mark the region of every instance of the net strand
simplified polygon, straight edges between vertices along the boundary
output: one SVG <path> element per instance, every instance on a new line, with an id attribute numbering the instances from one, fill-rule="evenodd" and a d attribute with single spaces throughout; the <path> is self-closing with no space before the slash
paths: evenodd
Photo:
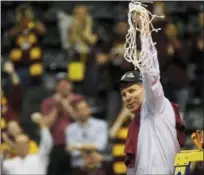
<path id="1" fill-rule="evenodd" d="M 158 70 L 154 68 L 153 63 L 152 54 L 152 50 L 151 48 L 155 46 L 157 42 L 153 42 L 151 36 L 152 32 L 157 32 L 161 30 L 161 28 L 154 28 L 153 24 L 152 23 L 155 18 L 162 18 L 165 16 L 160 16 L 154 15 L 146 9 L 147 5 L 143 4 L 140 2 L 136 1 L 132 1 L 129 5 L 128 22 L 130 27 L 126 36 L 126 42 L 124 46 L 125 48 L 125 52 L 124 56 L 127 61 L 133 63 L 135 67 L 135 69 L 139 69 L 142 72 L 148 72 L 155 75 Z M 139 54 L 137 46 L 136 40 L 137 42 L 137 33 L 140 33 L 141 50 Z"/>

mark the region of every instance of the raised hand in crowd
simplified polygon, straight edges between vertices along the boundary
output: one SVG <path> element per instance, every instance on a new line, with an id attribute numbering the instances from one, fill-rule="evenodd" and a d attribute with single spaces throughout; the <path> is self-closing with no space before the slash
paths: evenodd
<path id="1" fill-rule="evenodd" d="M 31 120 L 34 121 L 32 122 L 38 125 L 42 128 L 44 127 L 48 127 L 48 129 L 55 119 L 55 117 L 50 118 L 46 117 L 43 117 L 41 113 L 37 112 L 35 114 L 34 112 L 31 116 Z M 58 111 L 55 109 L 54 108 L 53 113 L 55 113 Z M 54 114 L 53 116 L 55 116 Z"/>
<path id="2" fill-rule="evenodd" d="M 18 75 L 15 70 L 13 63 L 9 61 L 8 61 L 4 64 L 3 69 L 3 71 L 7 73 L 11 76 L 11 80 L 14 85 L 20 84 L 20 79 Z"/>
<path id="3" fill-rule="evenodd" d="M 54 98 L 57 104 L 56 106 L 59 113 L 59 111 L 63 112 L 62 111 L 69 113 L 73 120 L 74 119 L 75 119 L 76 114 L 72 107 L 71 103 L 72 99 L 72 94 L 68 95 L 67 97 L 63 97 L 60 93 L 55 93 L 57 94 L 54 94 L 53 98 Z"/>

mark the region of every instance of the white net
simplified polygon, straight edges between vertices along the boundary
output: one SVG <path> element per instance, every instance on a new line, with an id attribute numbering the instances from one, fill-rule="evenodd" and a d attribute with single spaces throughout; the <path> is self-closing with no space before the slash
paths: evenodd
<path id="1" fill-rule="evenodd" d="M 125 52 L 124 56 L 127 61 L 132 63 L 135 67 L 135 69 L 139 69 L 142 72 L 148 72 L 152 74 L 156 73 L 156 70 L 153 65 L 153 60 L 152 49 L 156 43 L 155 44 L 152 40 L 151 34 L 153 31 L 157 32 L 162 29 L 159 29 L 161 28 L 155 29 L 152 23 L 153 19 L 157 17 L 163 18 L 165 16 L 158 16 L 154 15 L 146 9 L 147 5 L 143 4 L 137 1 L 133 1 L 129 3 L 129 9 L 128 18 L 129 28 L 128 32 L 126 36 L 126 42 L 124 46 L 125 48 Z M 137 42 L 138 34 L 140 34 L 140 36 L 141 49 L 139 54 L 139 50 L 137 47 Z"/>

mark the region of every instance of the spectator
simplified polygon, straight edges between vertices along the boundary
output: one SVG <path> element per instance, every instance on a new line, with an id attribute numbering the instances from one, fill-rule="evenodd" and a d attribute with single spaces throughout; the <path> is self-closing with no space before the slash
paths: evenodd
<path id="1" fill-rule="evenodd" d="M 89 53 L 90 49 L 89 47 L 97 42 L 97 36 L 93 31 L 93 22 L 92 18 L 88 12 L 88 8 L 84 5 L 78 5 L 74 8 L 73 13 L 73 17 L 71 26 L 68 31 L 68 40 L 70 44 L 70 46 L 74 47 L 78 53 L 82 53 L 84 54 Z"/>
<path id="2" fill-rule="evenodd" d="M 124 58 L 124 52 L 125 54 L 124 45 L 126 41 L 125 42 L 125 37 L 127 33 L 128 28 L 128 24 L 127 21 L 119 20 L 121 21 L 117 21 L 114 27 L 112 39 L 109 53 L 111 65 L 111 70 L 112 70 L 111 74 L 113 82 L 116 82 L 124 73 L 126 71 L 132 68 L 132 64 L 128 63 Z"/>
<path id="3" fill-rule="evenodd" d="M 30 85 L 32 83 L 31 78 L 32 76 L 32 80 L 38 80 L 42 75 L 43 69 L 42 64 L 42 60 L 43 54 L 41 46 L 41 37 L 45 34 L 46 30 L 44 25 L 35 17 L 30 6 L 23 4 L 16 9 L 17 22 L 16 25 L 12 28 L 9 34 L 10 38 L 13 42 L 12 46 L 13 48 L 10 53 L 10 58 L 14 64 L 17 71 L 19 75 L 23 85 L 26 86 Z M 38 84 L 39 86 L 39 81 Z"/>
<path id="4" fill-rule="evenodd" d="M 156 41 L 160 39 L 162 41 L 157 43 L 158 53 L 160 60 L 159 60 L 163 79 L 162 80 L 167 84 L 164 87 L 167 95 L 170 100 L 174 102 L 179 104 L 180 108 L 181 115 L 183 116 L 185 112 L 186 108 L 189 91 L 188 89 L 189 79 L 187 72 L 188 68 L 188 48 L 188 44 L 181 40 L 180 40 L 177 29 L 176 25 L 172 23 L 167 23 L 164 29 L 164 36 L 156 39 Z"/>
<path id="5" fill-rule="evenodd" d="M 40 174 L 44 175 L 46 174 L 46 170 L 49 160 L 49 154 L 53 145 L 51 136 L 49 131 L 47 127 L 42 119 L 39 119 L 35 121 L 35 122 L 40 125 L 41 129 L 41 140 L 38 153 L 34 154 L 30 154 L 29 151 L 29 138 L 27 135 L 23 134 L 18 135 L 15 140 L 16 144 L 15 145 L 16 152 L 18 156 L 12 159 L 4 160 L 2 166 L 3 172 L 7 175 L 20 174 L 18 175 L 36 174 Z"/>
<path id="6" fill-rule="evenodd" d="M 201 11 L 195 16 L 191 16 L 193 17 L 189 19 L 188 22 L 187 27 L 186 25 L 187 29 L 187 32 L 190 37 L 190 39 L 194 39 L 192 38 L 193 36 L 202 35 L 203 30 L 204 26 L 204 12 L 202 11 Z"/>
<path id="7" fill-rule="evenodd" d="M 107 124 L 103 121 L 91 117 L 91 112 L 89 106 L 84 98 L 79 98 L 73 102 L 77 115 L 76 122 L 67 127 L 66 132 L 66 136 L 67 148 L 70 152 L 71 156 L 71 164 L 73 168 L 73 175 L 83 175 L 81 174 L 92 175 L 103 174 L 105 173 L 102 167 L 103 155 L 103 151 L 105 151 L 108 139 L 108 131 Z"/>
<path id="8" fill-rule="evenodd" d="M 164 18 L 158 18 L 154 19 L 154 23 L 155 22 L 159 20 L 164 20 L 165 17 L 168 16 L 168 10 L 166 4 L 165 6 L 165 2 L 159 1 L 155 2 L 153 5 L 153 9 L 152 7 L 153 14 L 157 15 L 158 16 L 164 16 Z"/>
<path id="9" fill-rule="evenodd" d="M 75 83 L 75 88 L 77 88 L 77 91 L 81 93 L 83 90 L 83 85 L 84 79 L 86 75 L 87 67 L 88 63 L 87 62 L 88 60 L 93 58 L 93 49 L 98 40 L 98 37 L 95 31 L 94 32 L 93 20 L 91 16 L 88 11 L 88 9 L 86 5 L 78 5 L 73 8 L 72 22 L 69 28 L 68 29 L 68 40 L 70 47 L 69 45 L 68 53 L 70 60 L 68 71 L 69 78 Z"/>
<path id="10" fill-rule="evenodd" d="M 84 94 L 91 97 L 99 97 L 106 101 L 107 92 L 111 85 L 110 73 L 110 69 L 109 62 L 107 54 L 100 52 L 99 53 L 95 53 L 87 62 L 87 68 L 86 75 L 84 83 L 83 94 Z"/>
<path id="11" fill-rule="evenodd" d="M 105 44 L 105 46 L 103 46 L 104 52 L 108 54 L 110 67 L 109 66 L 110 72 L 110 78 L 113 85 L 124 73 L 130 69 L 133 69 L 133 65 L 127 62 L 124 58 L 124 54 L 125 50 L 124 51 L 125 37 L 128 29 L 128 25 L 127 21 L 123 20 L 120 20 L 115 23 L 114 28 L 112 35 L 111 41 L 109 44 Z M 120 112 L 121 106 L 121 100 L 120 95 L 118 91 L 113 90 L 109 92 L 108 98 L 107 117 L 109 123 L 113 121 L 116 115 Z"/>
<path id="12" fill-rule="evenodd" d="M 195 104 L 200 104 L 202 101 L 203 83 L 203 72 L 204 74 L 203 67 L 203 60 L 204 42 L 204 37 L 202 34 L 202 33 L 204 26 L 204 21 L 203 23 L 204 17 L 204 13 L 202 12 L 200 12 L 197 17 L 197 21 L 199 28 L 198 32 L 191 38 L 192 44 L 190 57 L 191 67 L 194 67 L 194 76 L 192 80 L 193 88 L 194 92 L 193 93 L 193 97 L 194 95 L 192 102 Z"/>
<path id="13" fill-rule="evenodd" d="M 127 135 L 128 127 L 130 123 L 134 116 L 126 109 L 128 108 L 123 107 L 121 111 L 114 122 L 111 128 L 109 133 L 111 138 L 113 139 L 113 144 L 112 153 L 114 158 L 113 163 L 113 171 L 114 175 L 125 175 L 126 173 L 126 167 L 123 160 L 125 160 L 125 155 L 123 149 L 124 151 L 125 145 L 125 141 L 127 137 Z"/>
<path id="14" fill-rule="evenodd" d="M 202 11 L 200 12 L 199 13 L 197 18 L 200 30 L 201 33 L 202 31 L 202 30 L 204 27 L 204 12 Z"/>
<path id="15" fill-rule="evenodd" d="M 72 121 L 75 117 L 76 114 L 71 105 L 71 103 L 78 95 L 74 94 L 72 91 L 72 82 L 70 81 L 66 78 L 67 74 L 61 74 L 59 73 L 56 78 L 57 80 L 56 90 L 54 94 L 50 97 L 42 101 L 42 113 L 47 123 L 50 128 L 51 132 L 54 142 L 54 146 L 51 153 L 51 160 L 48 169 L 48 174 L 51 175 L 60 175 L 68 173 L 69 169 L 69 157 L 66 151 L 65 150 L 65 129 Z"/>
<path id="16" fill-rule="evenodd" d="M 8 89 L 12 91 L 10 92 L 5 92 L 1 86 L 1 117 L 2 115 L 1 122 L 1 130 L 6 129 L 7 122 L 14 120 L 18 121 L 19 119 L 19 115 L 21 111 L 22 100 L 21 87 L 21 83 L 19 77 L 15 71 L 13 64 L 10 62 L 6 62 L 3 67 L 3 71 L 7 73 L 8 74 L 10 79 L 11 79 L 12 86 L 11 90 L 9 87 Z M 9 94 L 11 95 L 7 95 L 7 93 Z"/>
<path id="17" fill-rule="evenodd" d="M 8 158 L 12 158 L 16 157 L 16 143 L 15 141 L 18 136 L 24 134 L 23 130 L 20 126 L 17 121 L 9 121 L 7 127 L 7 132 L 3 132 L 2 134 L 2 138 L 3 142 L 1 144 L 2 153 Z M 38 151 L 38 147 L 37 143 L 32 140 L 29 139 L 29 145 L 28 152 L 31 154 L 37 153 Z"/>

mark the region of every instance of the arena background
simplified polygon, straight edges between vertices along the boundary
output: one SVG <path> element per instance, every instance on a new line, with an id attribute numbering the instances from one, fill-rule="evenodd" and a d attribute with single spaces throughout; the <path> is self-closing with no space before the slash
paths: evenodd
<path id="1" fill-rule="evenodd" d="M 22 89 L 21 104 L 18 110 L 19 121 L 22 127 L 29 136 L 38 143 L 39 141 L 39 132 L 38 128 L 31 120 L 31 114 L 35 112 L 41 112 L 41 104 L 44 99 L 52 94 L 54 90 L 56 82 L 56 75 L 65 73 L 72 81 L 74 85 L 74 92 L 82 95 L 86 97 L 91 107 L 94 117 L 107 121 L 110 129 L 116 119 L 121 108 L 121 103 L 119 93 L 113 89 L 113 85 L 125 71 L 132 69 L 131 65 L 124 63 L 123 56 L 124 51 L 122 47 L 125 41 L 125 35 L 128 28 L 127 19 L 128 5 L 128 1 L 88 1 L 72 1 L 62 2 L 54 1 L 32 2 L 2 1 L 1 6 L 1 78 L 2 87 L 6 94 L 11 95 L 12 83 L 9 78 L 8 72 L 4 70 L 4 65 L 8 60 L 12 62 L 16 71 L 20 78 L 20 84 Z M 154 25 L 162 28 L 162 31 L 152 36 L 157 43 L 157 46 L 161 71 L 161 80 L 165 91 L 166 97 L 179 104 L 181 108 L 181 113 L 186 127 L 187 141 L 186 148 L 190 149 L 195 147 L 190 138 L 190 134 L 198 129 L 203 129 L 203 47 L 204 2 L 177 1 L 167 2 L 159 1 L 147 6 L 154 13 L 165 16 L 164 20 L 154 21 Z M 13 30 L 17 25 L 21 25 L 21 21 L 16 22 L 18 17 L 16 9 L 23 4 L 33 10 L 33 23 L 31 26 L 35 28 L 35 22 L 39 20 L 44 27 L 44 33 L 39 36 L 33 32 L 28 40 L 29 46 L 25 46 L 25 40 L 12 35 Z M 93 19 L 85 26 L 91 30 L 86 35 L 93 40 L 86 42 L 79 38 L 74 42 L 70 40 L 72 33 L 68 31 L 72 27 L 77 31 L 77 26 L 72 26 L 73 9 L 78 5 L 84 6 L 90 12 L 80 12 Z M 114 139 L 109 139 L 109 144 L 105 154 L 107 161 L 105 166 L 110 175 L 113 160 L 112 147 L 114 143 Z M 78 32 L 83 32 L 84 28 L 80 28 Z M 22 24 L 23 27 L 30 27 Z"/>

